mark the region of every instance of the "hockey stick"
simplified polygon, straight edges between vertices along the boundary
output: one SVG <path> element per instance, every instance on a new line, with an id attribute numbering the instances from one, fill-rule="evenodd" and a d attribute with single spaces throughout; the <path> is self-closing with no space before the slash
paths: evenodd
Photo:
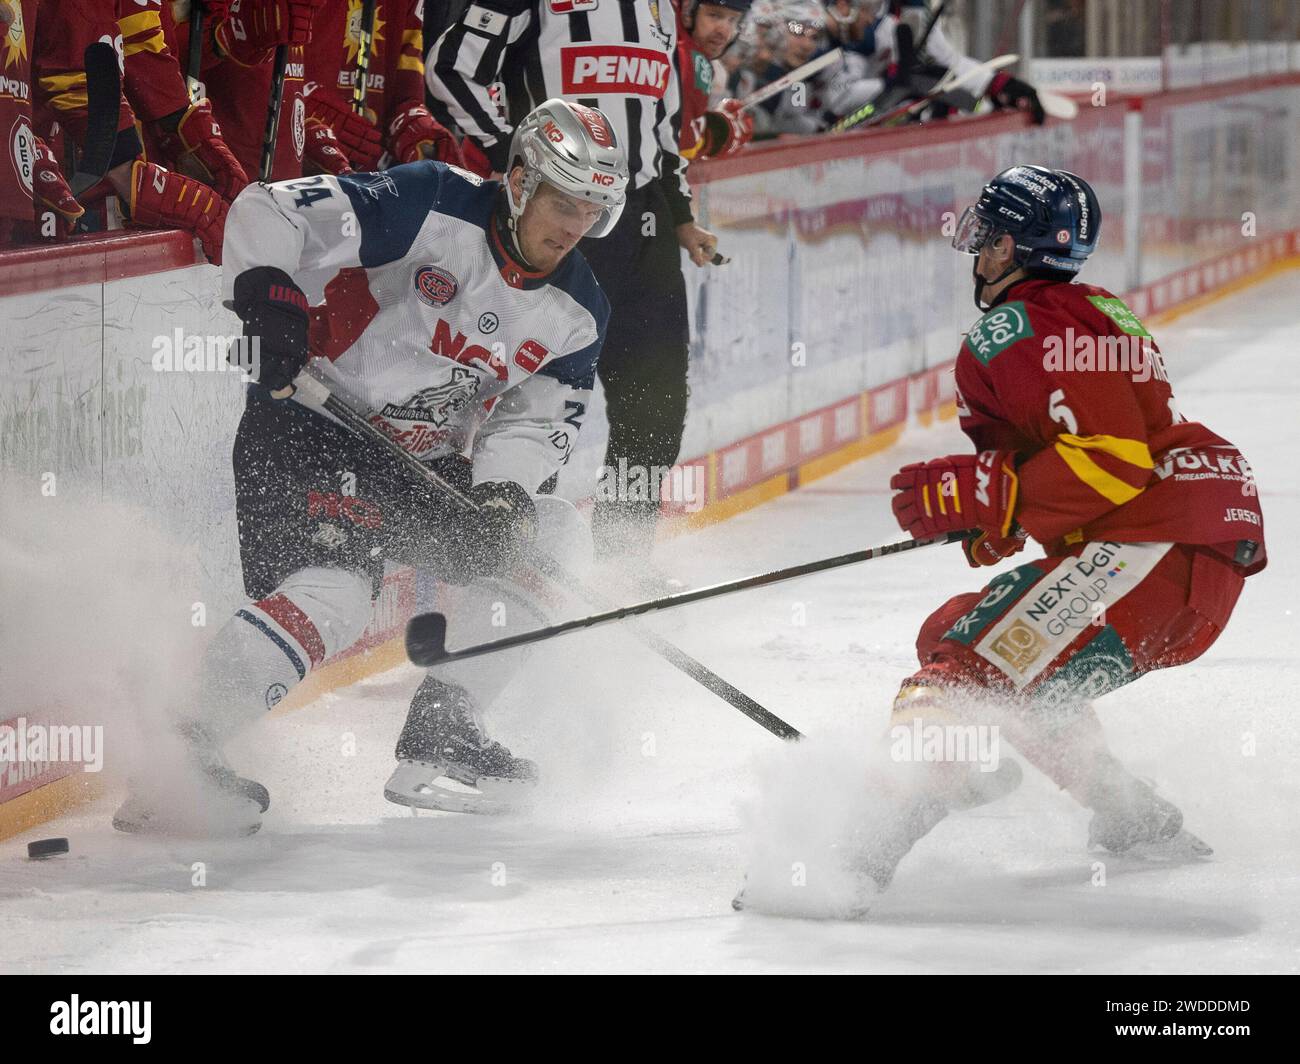
<path id="1" fill-rule="evenodd" d="M 374 425 L 366 414 L 332 392 L 326 383 L 304 371 L 293 380 L 297 395 L 332 414 L 355 434 L 382 447 L 418 478 L 436 488 L 464 512 L 478 510 L 476 503 L 409 453 Z M 802 733 L 670 642 L 638 626 L 634 631 L 636 638 L 668 662 L 767 730 L 783 739 L 798 739 Z M 549 578 L 591 603 L 596 596 L 570 573 L 547 555 L 536 552 L 531 559 Z M 422 619 L 436 618 L 441 632 L 440 640 L 445 642 L 446 618 L 437 612 L 413 617 L 407 628 L 406 645 L 413 664 L 421 664 L 410 652 L 412 646 L 411 627 Z"/>
<path id="2" fill-rule="evenodd" d="M 921 53 L 932 32 L 945 11 L 949 0 L 940 0 L 940 2 L 932 12 L 919 40 L 914 44 L 912 50 L 915 56 Z M 860 115 L 864 118 L 874 112 L 874 104 L 868 103 L 851 114 Z M 850 116 L 846 116 L 831 127 L 830 132 L 841 132 L 840 123 L 845 121 Z M 852 123 L 842 128 L 850 128 Z"/>
<path id="3" fill-rule="evenodd" d="M 73 195 L 78 197 L 103 180 L 111 162 L 117 136 L 121 95 L 120 70 L 115 49 L 109 43 L 95 42 L 86 47 L 83 56 L 87 87 L 87 130 L 82 149 L 69 185 Z"/>
<path id="4" fill-rule="evenodd" d="M 942 0 L 931 14 L 928 22 L 919 39 L 914 46 L 915 53 L 921 53 L 930 35 L 947 8 L 949 0 Z"/>
<path id="5" fill-rule="evenodd" d="M 806 80 L 823 69 L 842 59 L 842 49 L 838 47 L 831 51 L 801 66 L 747 95 L 741 100 L 739 110 L 743 111 L 777 95 L 792 85 Z"/>
<path id="6" fill-rule="evenodd" d="M 352 107 L 356 114 L 364 116 L 367 91 L 368 70 L 372 45 L 375 14 L 375 0 L 363 0 L 358 31 L 357 78 L 353 88 Z"/>
<path id="7" fill-rule="evenodd" d="M 965 533 L 953 532 L 942 536 L 897 542 L 675 594 L 611 610 L 536 630 L 452 651 L 445 648 L 446 620 L 440 613 L 427 613 L 414 616 L 408 624 L 406 640 L 408 656 L 417 665 L 427 667 L 542 641 L 560 635 L 609 623 L 642 614 L 684 605 L 873 559 L 939 544 L 957 542 L 965 537 Z"/>
<path id="8" fill-rule="evenodd" d="M 1010 53 L 997 57 L 970 69 L 960 76 L 951 70 L 929 92 L 917 99 L 899 106 L 879 115 L 874 114 L 874 103 L 869 103 L 841 119 L 829 128 L 831 133 L 838 133 L 859 127 L 872 128 L 893 123 L 921 110 L 940 96 L 980 76 L 1013 64 L 1019 60 L 1018 54 Z"/>
<path id="9" fill-rule="evenodd" d="M 1074 100 L 1067 96 L 1053 91 L 1040 88 L 1034 88 L 1040 104 L 1047 115 L 1059 119 L 1068 121 L 1074 119 L 1078 113 L 1078 105 Z"/>
<path id="10" fill-rule="evenodd" d="M 186 70 L 186 81 L 191 103 L 198 103 L 203 94 L 203 87 L 199 77 L 200 73 L 204 25 L 204 7 L 203 0 L 190 0 L 189 43 Z"/>
<path id="11" fill-rule="evenodd" d="M 259 171 L 259 181 L 266 182 L 270 180 L 278 137 L 280 115 L 287 64 L 288 46 L 283 44 L 276 46 L 269 104 Z"/>

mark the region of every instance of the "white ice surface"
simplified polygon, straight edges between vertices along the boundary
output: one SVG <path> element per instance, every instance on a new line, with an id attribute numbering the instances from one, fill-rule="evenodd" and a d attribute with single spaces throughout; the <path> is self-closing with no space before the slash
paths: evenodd
<path id="1" fill-rule="evenodd" d="M 1099 704 L 1114 750 L 1182 806 L 1189 826 L 1217 847 L 1211 862 L 1172 867 L 1109 859 L 1105 886 L 1093 885 L 1095 856 L 1085 850 L 1087 814 L 1030 769 L 1020 790 L 998 804 L 948 819 L 917 847 L 865 923 L 781 919 L 730 910 L 748 850 L 745 815 L 759 777 L 793 752 L 613 629 L 553 642 L 536 672 L 511 690 L 493 720 L 500 738 L 542 763 L 548 787 L 532 816 L 496 819 L 447 814 L 410 815 L 381 798 L 393 744 L 419 674 L 405 666 L 257 727 L 231 752 L 234 763 L 270 786 L 274 803 L 259 836 L 230 842 L 163 841 L 118 835 L 107 824 L 116 796 L 0 846 L 0 970 L 11 972 L 887 971 L 892 972 L 1297 971 L 1300 949 L 1300 803 L 1297 624 L 1300 513 L 1295 342 L 1300 273 L 1292 271 L 1158 331 L 1183 410 L 1243 447 L 1261 484 L 1272 563 L 1247 587 L 1228 631 L 1198 664 L 1145 678 Z M 879 733 L 898 682 L 914 668 L 913 637 L 922 619 L 948 595 L 980 585 L 954 548 L 934 548 L 662 615 L 654 626 L 811 736 L 833 736 L 845 751 Z M 968 447 L 954 422 L 910 428 L 901 446 L 661 550 L 662 563 L 699 584 L 899 538 L 883 486 L 900 463 Z M 68 858 L 27 862 L 25 842 L 57 833 L 72 839 Z"/>

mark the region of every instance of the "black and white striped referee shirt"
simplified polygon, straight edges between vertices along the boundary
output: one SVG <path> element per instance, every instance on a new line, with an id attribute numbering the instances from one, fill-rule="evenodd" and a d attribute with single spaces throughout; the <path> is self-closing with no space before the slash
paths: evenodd
<path id="1" fill-rule="evenodd" d="M 676 224 L 691 220 L 690 193 L 685 178 L 685 161 L 679 156 L 680 94 L 676 68 L 676 16 L 670 0 L 472 0 L 431 46 L 426 63 L 426 79 L 431 94 L 443 102 L 461 130 L 476 140 L 496 170 L 504 171 L 513 126 L 547 98 L 560 97 L 602 109 L 627 149 L 633 187 L 640 188 L 652 181 L 661 182 Z M 496 81 L 504 85 L 504 121 L 488 89 Z"/>

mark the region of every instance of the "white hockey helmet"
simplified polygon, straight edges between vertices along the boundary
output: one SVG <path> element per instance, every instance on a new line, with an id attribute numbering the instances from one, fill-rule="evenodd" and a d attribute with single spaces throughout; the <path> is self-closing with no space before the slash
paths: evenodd
<path id="1" fill-rule="evenodd" d="M 602 205 L 603 211 L 587 235 L 598 238 L 608 234 L 615 227 L 625 205 L 629 175 L 626 154 L 606 116 L 599 110 L 553 97 L 539 105 L 518 124 L 512 136 L 504 184 L 513 228 L 517 226 L 528 200 L 543 181 L 565 194 Z M 508 176 L 517 164 L 524 168 L 522 193 L 516 200 Z"/>

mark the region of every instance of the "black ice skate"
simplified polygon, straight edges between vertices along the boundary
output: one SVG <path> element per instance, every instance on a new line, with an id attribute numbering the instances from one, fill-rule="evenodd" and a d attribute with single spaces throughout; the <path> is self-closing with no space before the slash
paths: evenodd
<path id="1" fill-rule="evenodd" d="M 216 746 L 199 726 L 187 722 L 176 728 L 185 753 L 179 779 L 170 777 L 164 766 L 147 782 L 139 778 L 130 779 L 127 799 L 113 816 L 113 828 L 128 833 L 167 834 L 191 836 L 251 835 L 261 827 L 261 815 L 269 808 L 270 795 L 262 784 L 238 775 L 224 762 Z"/>
<path id="2" fill-rule="evenodd" d="M 466 690 L 428 676 L 417 691 L 396 748 L 398 763 L 383 792 L 389 801 L 410 807 L 459 812 L 502 813 L 524 804 L 537 785 L 538 773 L 535 763 L 512 755 L 508 748 L 484 736 Z"/>
<path id="3" fill-rule="evenodd" d="M 1111 853 L 1150 857 L 1207 857 L 1213 853 L 1212 847 L 1183 828 L 1183 815 L 1175 805 L 1156 794 L 1150 785 L 1128 775 L 1112 789 L 1092 802 L 1094 813 L 1089 826 L 1089 848 L 1103 848 Z"/>

